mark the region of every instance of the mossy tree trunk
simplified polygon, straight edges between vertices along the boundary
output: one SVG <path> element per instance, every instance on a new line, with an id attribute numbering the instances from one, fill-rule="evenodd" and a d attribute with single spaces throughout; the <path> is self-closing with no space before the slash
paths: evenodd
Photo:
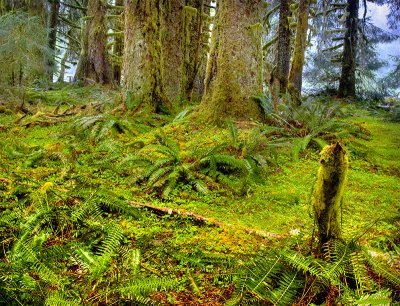
<path id="1" fill-rule="evenodd" d="M 172 107 L 170 101 L 166 95 L 162 79 L 162 48 L 160 38 L 160 23 L 161 3 L 157 0 L 143 0 L 139 1 L 131 0 L 125 0 L 125 25 L 124 48 L 123 70 L 124 80 L 124 88 L 132 93 L 133 98 L 136 103 L 147 106 L 151 112 L 161 112 L 166 111 Z"/>
<path id="2" fill-rule="evenodd" d="M 320 167 L 318 171 L 317 179 L 312 196 L 312 203 L 318 228 L 319 245 L 320 251 L 323 245 L 332 239 L 341 239 L 341 208 L 348 166 L 348 159 L 344 148 L 338 143 L 325 147 L 320 154 Z"/>
<path id="3" fill-rule="evenodd" d="M 295 45 L 293 55 L 292 63 L 289 75 L 289 82 L 288 89 L 291 95 L 295 105 L 299 106 L 301 103 L 301 98 L 302 78 L 305 55 L 305 52 L 307 44 L 307 38 L 308 24 L 310 8 L 311 0 L 300 0 L 298 11 L 298 17 L 296 29 L 296 34 Z"/>
<path id="4" fill-rule="evenodd" d="M 219 122 L 225 118 L 232 118 L 236 120 L 262 120 L 262 113 L 259 106 L 252 96 L 262 95 L 262 55 L 261 36 L 262 32 L 261 21 L 263 6 L 263 1 L 259 0 L 252 1 L 244 0 L 219 0 L 216 19 L 214 26 L 212 43 L 206 77 L 205 95 L 202 104 L 203 111 L 211 121 Z"/>
<path id="5" fill-rule="evenodd" d="M 358 32 L 358 22 L 359 0 L 347 0 L 347 7 L 346 28 L 347 29 L 344 40 L 344 45 L 342 59 L 342 69 L 340 81 L 339 86 L 338 97 L 350 97 L 355 98 L 356 94 L 356 63 Z"/>

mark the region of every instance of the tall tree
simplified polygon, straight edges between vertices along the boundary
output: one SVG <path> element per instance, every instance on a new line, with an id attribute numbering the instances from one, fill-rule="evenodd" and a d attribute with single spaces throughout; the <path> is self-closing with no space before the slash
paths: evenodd
<path id="1" fill-rule="evenodd" d="M 161 77 L 163 88 L 167 97 L 171 103 L 176 104 L 182 97 L 182 76 L 181 69 L 183 60 L 182 45 L 182 15 L 185 0 L 161 0 L 159 4 L 159 16 L 161 55 L 160 59 L 161 73 Z"/>
<path id="2" fill-rule="evenodd" d="M 296 105 L 300 105 L 301 103 L 300 94 L 301 96 L 302 80 L 303 68 L 304 64 L 305 52 L 307 44 L 307 38 L 308 24 L 310 8 L 311 0 L 300 0 L 298 10 L 298 15 L 296 29 L 296 36 L 292 62 L 290 71 L 289 76 L 289 83 L 288 87 L 291 94 L 292 98 Z"/>
<path id="3" fill-rule="evenodd" d="M 344 45 L 342 59 L 342 69 L 340 81 L 339 86 L 338 97 L 356 97 L 356 61 L 357 51 L 358 29 L 358 20 L 359 4 L 359 0 L 347 0 L 347 6 L 346 29 L 347 29 L 344 40 Z"/>
<path id="4" fill-rule="evenodd" d="M 114 48 L 113 53 L 114 57 L 113 70 L 113 75 L 114 81 L 116 84 L 120 84 L 122 72 L 122 60 L 124 44 L 124 39 L 122 33 L 124 29 L 123 23 L 123 19 L 121 18 L 117 18 L 115 22 L 115 26 L 114 30 L 116 35 L 114 37 Z M 114 4 L 118 7 L 122 7 L 124 4 L 124 0 L 116 0 Z"/>
<path id="5" fill-rule="evenodd" d="M 186 5 L 183 11 L 183 31 L 182 35 L 183 39 L 182 44 L 183 59 L 182 68 L 182 96 L 184 100 L 191 101 L 192 99 L 200 101 L 204 91 L 204 82 L 206 70 L 207 60 L 210 20 L 209 22 L 211 1 L 209 0 L 191 0 L 186 1 Z"/>
<path id="6" fill-rule="evenodd" d="M 58 17 L 60 6 L 60 1 L 58 0 L 50 0 L 50 4 L 49 25 L 49 47 L 52 52 L 49 62 L 48 77 L 50 82 L 52 82 L 54 70 L 55 70 L 55 63 L 56 47 L 57 35 L 58 21 Z"/>
<path id="7" fill-rule="evenodd" d="M 161 68 L 162 56 L 160 37 L 160 23 L 161 3 L 157 0 L 144 0 L 140 1 L 130 0 L 125 0 L 125 25 L 124 48 L 123 70 L 124 80 L 124 88 L 132 93 L 133 99 L 136 104 L 141 104 L 147 106 L 151 111 L 158 112 L 165 111 L 171 107 L 171 103 L 167 96 L 163 85 Z"/>
<path id="8" fill-rule="evenodd" d="M 85 24 L 82 28 L 82 49 L 76 73 L 75 80 L 81 80 L 87 83 L 91 83 L 108 84 L 112 83 L 112 78 L 111 67 L 108 59 L 107 50 L 107 33 L 108 29 L 107 24 L 107 4 L 105 0 L 88 0 L 87 15 L 84 22 Z"/>
<path id="9" fill-rule="evenodd" d="M 202 105 L 203 110 L 208 118 L 213 121 L 218 121 L 229 117 L 239 120 L 262 120 L 262 115 L 260 107 L 252 96 L 262 95 L 262 69 L 261 20 L 263 8 L 263 0 L 252 1 L 242 0 L 219 0 L 216 19 L 214 26 L 211 50 L 207 69 L 206 90 Z"/>
<path id="10" fill-rule="evenodd" d="M 291 16 L 290 5 L 291 0 L 280 0 L 279 18 L 278 35 L 277 48 L 276 63 L 274 80 L 275 86 L 275 90 L 279 93 L 285 93 L 287 89 L 289 71 L 290 67 L 291 47 L 290 43 L 291 35 L 289 24 L 289 17 Z"/>

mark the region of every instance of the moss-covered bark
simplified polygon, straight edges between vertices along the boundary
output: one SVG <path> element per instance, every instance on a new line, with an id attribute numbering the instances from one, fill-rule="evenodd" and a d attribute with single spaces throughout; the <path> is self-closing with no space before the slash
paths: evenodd
<path id="1" fill-rule="evenodd" d="M 125 0 L 125 31 L 123 69 L 124 81 L 124 88 L 132 92 L 133 97 L 137 104 L 141 104 L 149 107 L 150 111 L 159 112 L 169 110 L 172 106 L 165 92 L 162 80 L 162 47 L 160 39 L 160 14 L 161 12 L 160 1 L 154 0 L 144 0 L 140 1 L 132 0 Z"/>
<path id="2" fill-rule="evenodd" d="M 217 122 L 227 118 L 233 118 L 237 120 L 262 120 L 262 112 L 256 101 L 251 98 L 262 94 L 262 73 L 261 20 L 263 5 L 261 0 L 254 1 L 242 0 L 219 0 L 218 5 L 218 10 L 213 31 L 212 43 L 205 83 L 205 95 L 202 105 L 202 110 L 210 120 Z"/>
<path id="3" fill-rule="evenodd" d="M 341 239 L 341 207 L 348 166 L 348 159 L 344 149 L 339 143 L 324 147 L 320 154 L 320 166 L 318 173 L 316 184 L 315 184 L 312 196 L 312 203 L 318 227 L 319 244 L 320 248 L 327 242 L 332 239 Z"/>
<path id="4" fill-rule="evenodd" d="M 295 47 L 294 48 L 292 63 L 289 75 L 289 81 L 288 90 L 291 95 L 295 105 L 299 106 L 301 103 L 301 98 L 302 78 L 305 53 L 307 42 L 308 21 L 309 17 L 310 6 L 311 0 L 300 0 L 298 11 L 298 15 L 296 29 Z"/>

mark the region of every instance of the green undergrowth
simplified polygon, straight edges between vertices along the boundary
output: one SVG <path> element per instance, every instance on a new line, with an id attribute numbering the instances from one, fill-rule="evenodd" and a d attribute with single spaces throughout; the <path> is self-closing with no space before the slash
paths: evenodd
<path id="1" fill-rule="evenodd" d="M 327 116 L 324 123 L 317 120 L 307 123 L 312 113 L 330 115 L 329 105 L 314 108 L 311 104 L 295 114 L 271 117 L 269 125 L 228 122 L 223 126 L 211 126 L 195 121 L 184 112 L 175 118 L 126 109 L 121 94 L 110 89 L 67 87 L 48 91 L 29 90 L 9 93 L 0 117 L 0 225 L 2 249 L 0 275 L 0 305 L 39 304 L 44 301 L 48 305 L 99 305 L 106 301 L 123 305 L 157 303 L 174 305 L 190 301 L 195 305 L 224 305 L 240 296 L 253 306 L 264 299 L 252 290 L 237 291 L 246 281 L 234 271 L 257 254 L 285 249 L 307 253 L 315 233 L 310 197 L 317 173 L 320 147 L 326 143 L 340 141 L 346 145 L 350 163 L 342 210 L 345 241 L 356 238 L 360 246 L 387 256 L 395 251 L 400 242 L 399 230 L 400 202 L 400 123 L 389 122 L 382 112 L 374 115 L 353 106 L 345 106 L 332 122 Z M 134 207 L 129 201 L 196 214 L 207 218 L 210 222 L 202 222 L 183 216 L 157 215 L 143 208 Z M 353 302 L 375 292 L 370 289 L 351 296 Z M 391 298 L 389 291 L 378 291 L 387 300 Z M 278 267 L 284 269 L 292 263 L 283 260 Z M 266 300 L 275 303 L 275 297 L 269 295 Z M 321 301 L 321 297 L 314 297 L 309 301 Z M 269 264 L 275 261 L 267 256 Z"/>

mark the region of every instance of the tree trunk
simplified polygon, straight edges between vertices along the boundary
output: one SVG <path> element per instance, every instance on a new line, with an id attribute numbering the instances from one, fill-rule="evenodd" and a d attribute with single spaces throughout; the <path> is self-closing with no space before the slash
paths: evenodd
<path id="1" fill-rule="evenodd" d="M 48 64 L 49 65 L 48 70 L 48 78 L 51 83 L 53 80 L 53 75 L 56 67 L 55 62 L 56 49 L 57 33 L 58 19 L 58 15 L 60 7 L 60 1 L 58 0 L 51 0 L 50 7 L 49 26 L 50 30 L 49 37 L 49 47 L 52 52 L 51 57 Z"/>
<path id="2" fill-rule="evenodd" d="M 207 61 L 207 51 L 205 47 L 208 45 L 209 35 L 209 29 L 210 23 L 209 21 L 211 0 L 188 0 L 183 12 L 183 31 L 182 35 L 183 39 L 182 45 L 183 45 L 182 83 L 182 93 L 183 99 L 187 101 L 196 100 L 200 100 L 204 92 L 204 83 Z"/>
<path id="3" fill-rule="evenodd" d="M 286 93 L 288 82 L 288 77 L 290 66 L 291 49 L 290 42 L 291 35 L 290 31 L 289 22 L 288 18 L 291 16 L 290 5 L 291 0 L 281 0 L 280 3 L 279 19 L 278 34 L 277 50 L 276 63 L 276 67 L 274 79 L 275 81 L 275 89 L 277 93 Z"/>
<path id="4" fill-rule="evenodd" d="M 162 57 L 160 35 L 160 1 L 156 0 L 143 0 L 139 1 L 131 0 L 125 0 L 125 30 L 123 67 L 124 85 L 125 89 L 131 92 L 135 103 L 149 107 L 150 111 L 157 112 L 167 111 L 171 108 L 171 104 L 165 92 L 162 80 Z"/>
<path id="5" fill-rule="evenodd" d="M 83 20 L 81 27 L 81 48 L 78 62 L 74 77 L 74 82 L 82 81 L 84 80 L 87 73 L 88 67 L 87 69 L 88 63 L 88 41 L 89 31 L 88 22 L 87 20 Z"/>
<path id="6" fill-rule="evenodd" d="M 82 30 L 84 36 L 82 39 L 82 49 L 76 75 L 78 80 L 82 80 L 85 84 L 95 83 L 104 84 L 108 84 L 112 83 L 112 77 L 110 65 L 107 56 L 107 20 L 106 16 L 107 8 L 107 3 L 103 0 L 89 0 L 88 4 L 87 13 L 86 28 Z"/>
<path id="7" fill-rule="evenodd" d="M 262 94 L 262 55 L 261 36 L 262 32 L 261 21 L 263 5 L 263 1 L 234 0 L 224 1 L 218 0 L 218 11 L 213 31 L 213 37 L 206 80 L 206 91 L 202 107 L 207 118 L 215 122 L 219 122 L 225 118 L 232 118 L 236 120 L 262 120 L 262 110 L 252 96 L 258 96 Z"/>
<path id="8" fill-rule="evenodd" d="M 123 35 L 119 34 L 115 36 L 114 49 L 114 53 L 115 59 L 113 69 L 114 82 L 119 85 L 121 81 L 122 59 L 123 54 L 124 42 Z M 120 32 L 124 30 L 123 24 L 123 20 L 118 20 L 116 23 L 115 31 Z M 122 0 L 116 0 L 115 3 L 116 6 L 122 6 L 124 5 L 124 1 Z"/>
<path id="9" fill-rule="evenodd" d="M 308 23 L 310 6 L 311 0 L 300 0 L 298 11 L 298 17 L 296 29 L 296 36 L 295 45 L 292 62 L 291 69 L 289 75 L 289 83 L 288 88 L 293 100 L 295 105 L 299 106 L 301 103 L 301 99 L 302 77 L 304 62 L 307 39 Z"/>
<path id="10" fill-rule="evenodd" d="M 342 97 L 347 97 L 356 98 L 356 75 L 355 77 L 356 67 L 357 43 L 358 37 L 357 33 L 358 29 L 358 22 L 359 0 L 348 0 L 347 3 L 348 4 L 347 9 L 346 28 L 347 30 L 345 35 L 342 62 L 342 69 L 340 81 L 339 86 L 338 96 L 344 98 Z"/>
<path id="11" fill-rule="evenodd" d="M 57 81 L 61 83 L 63 83 L 64 82 L 65 72 L 66 65 L 71 53 L 71 47 L 68 45 L 62 58 L 60 64 L 60 71 L 59 76 Z"/>
<path id="12" fill-rule="evenodd" d="M 184 4 L 185 0 L 159 0 L 160 4 L 159 3 L 160 12 L 159 16 L 160 22 L 161 63 L 161 76 L 165 93 L 170 102 L 176 105 L 182 98 L 182 75 L 181 70 L 183 58 L 182 45 L 182 17 Z"/>
<path id="13" fill-rule="evenodd" d="M 324 147 L 320 154 L 320 166 L 316 183 L 314 187 L 312 198 L 312 203 L 318 227 L 319 243 L 320 250 L 325 243 L 332 239 L 341 239 L 341 207 L 348 166 L 348 159 L 344 149 L 339 143 Z"/>

